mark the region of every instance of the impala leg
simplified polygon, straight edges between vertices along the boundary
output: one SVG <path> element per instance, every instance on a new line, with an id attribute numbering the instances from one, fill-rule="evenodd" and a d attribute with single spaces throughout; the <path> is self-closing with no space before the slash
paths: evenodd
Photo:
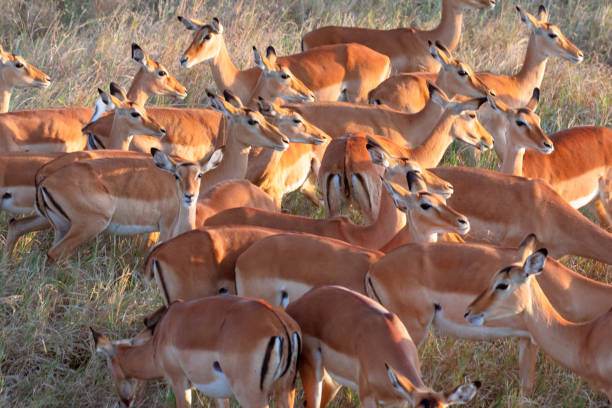
<path id="1" fill-rule="evenodd" d="M 362 405 L 363 408 L 377 408 L 377 406 L 375 398 L 373 396 L 367 395 L 369 396 L 360 397 L 360 398 Z"/>
<path id="2" fill-rule="evenodd" d="M 330 375 L 326 372 L 323 373 L 322 384 L 321 407 L 327 407 L 334 398 L 342 386 L 338 384 L 329 376 Z"/>
<path id="3" fill-rule="evenodd" d="M 524 396 L 530 395 L 533 389 L 535 378 L 535 369 L 537 360 L 537 356 L 539 348 L 538 346 L 532 343 L 530 339 L 519 339 L 519 375 L 521 383 L 521 390 Z"/>
<path id="4" fill-rule="evenodd" d="M 44 217 L 37 215 L 31 215 L 23 218 L 11 220 L 9 224 L 5 249 L 5 255 L 10 256 L 12 253 L 17 242 L 21 236 L 26 234 L 26 233 L 48 229 L 52 227 L 51 223 Z"/>
<path id="5" fill-rule="evenodd" d="M 171 385 L 176 401 L 176 408 L 187 408 L 191 407 L 192 401 L 192 392 L 187 379 L 185 377 L 180 379 L 171 381 Z"/>
<path id="6" fill-rule="evenodd" d="M 282 408 L 293 408 L 294 404 L 295 394 L 295 387 L 293 387 L 289 390 L 280 389 L 274 391 L 274 395 L 275 407 Z"/>
<path id="7" fill-rule="evenodd" d="M 321 206 L 321 201 L 317 195 L 316 184 L 311 179 L 311 177 L 308 177 L 300 188 L 300 192 L 316 206 Z"/>
<path id="8" fill-rule="evenodd" d="M 599 197 L 592 203 L 592 207 L 595 211 L 601 227 L 609 231 L 612 227 L 612 179 L 608 176 L 599 180 Z"/>
<path id="9" fill-rule="evenodd" d="M 94 237 L 106 229 L 109 221 L 107 218 L 94 218 L 96 219 L 79 220 L 72 223 L 68 232 L 62 237 L 58 243 L 53 245 L 47 253 L 49 260 L 53 261 L 57 261 L 62 258 L 68 257 L 78 246 Z"/>
<path id="10" fill-rule="evenodd" d="M 321 407 L 322 386 L 322 378 L 322 372 L 323 370 L 320 363 L 320 359 L 315 358 L 312 354 L 312 349 L 305 347 L 301 357 L 299 368 L 300 377 L 302 381 L 305 397 L 305 408 L 317 408 Z"/>
<path id="11" fill-rule="evenodd" d="M 230 408 L 230 403 L 229 399 L 216 399 L 215 402 L 215 407 L 218 408 Z"/>

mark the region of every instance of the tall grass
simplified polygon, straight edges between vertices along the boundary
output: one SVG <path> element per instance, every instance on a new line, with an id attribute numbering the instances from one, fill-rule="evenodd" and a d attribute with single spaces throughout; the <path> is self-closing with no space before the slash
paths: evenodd
<path id="1" fill-rule="evenodd" d="M 287 0 L 278 4 L 268 1 L 238 1 L 152 0 L 133 2 L 118 0 L 12 0 L 0 2 L 0 45 L 18 52 L 53 78 L 52 86 L 46 90 L 18 90 L 12 101 L 12 110 L 73 105 L 91 106 L 96 96 L 95 87 L 106 87 L 112 79 L 127 87 L 136 68 L 130 61 L 130 43 L 137 42 L 155 59 L 159 59 L 189 90 L 186 106 L 205 105 L 204 88 L 214 86 L 206 63 L 189 70 L 178 69 L 178 58 L 191 38 L 176 19 L 177 14 L 207 20 L 217 15 L 224 26 L 229 52 L 240 69 L 252 65 L 251 46 L 275 45 L 279 55 L 298 52 L 300 35 L 320 25 L 337 24 L 387 28 L 399 26 L 434 27 L 440 16 L 440 0 L 364 1 Z M 66 267 L 44 267 L 45 253 L 51 242 L 51 234 L 30 235 L 18 245 L 16 258 L 0 260 L 0 407 L 113 406 L 117 400 L 103 358 L 94 352 L 87 326 L 99 328 L 114 338 L 128 337 L 139 330 L 142 318 L 162 302 L 157 289 L 139 276 L 145 250 L 136 239 L 104 235 L 81 247 Z M 551 19 L 585 53 L 586 59 L 580 66 L 558 58 L 549 60 L 539 109 L 544 129 L 550 132 L 572 126 L 589 124 L 612 126 L 612 3 L 593 0 L 544 1 Z M 512 340 L 474 343 L 431 335 L 421 351 L 423 369 L 427 383 L 440 390 L 469 378 L 482 380 L 485 384 L 472 406 L 505 406 L 592 407 L 605 406 L 606 398 L 579 378 L 540 354 L 535 394 L 526 398 L 519 395 L 516 344 Z M 501 1 L 493 11 L 466 12 L 464 35 L 456 54 L 478 70 L 515 73 L 522 63 L 528 32 L 515 13 L 516 2 Z M 151 383 L 139 406 L 173 406 L 172 392 L 162 383 Z M 588 276 L 611 283 L 604 265 L 579 258 L 567 258 L 566 263 Z M 312 211 L 304 201 L 293 197 L 285 202 L 289 211 Z M 345 392 L 335 406 L 355 406 L 359 402 L 354 393 Z M 540 2 L 520 1 L 522 8 L 535 13 Z M 0 221 L 0 246 L 6 237 L 7 216 Z M 491 154 L 481 159 L 481 165 L 492 167 L 496 161 Z M 448 163 L 464 163 L 454 150 L 447 157 Z M 209 401 L 199 394 L 195 405 L 206 405 Z M 175 103 L 158 97 L 153 104 Z"/>

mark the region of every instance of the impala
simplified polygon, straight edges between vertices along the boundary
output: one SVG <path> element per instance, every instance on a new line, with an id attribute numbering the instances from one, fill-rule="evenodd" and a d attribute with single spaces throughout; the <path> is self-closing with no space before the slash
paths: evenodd
<path id="1" fill-rule="evenodd" d="M 383 252 L 352 245 L 335 239 L 308 234 L 288 233 L 264 238 L 255 243 L 242 254 L 236 262 L 236 294 L 260 298 L 274 305 L 286 307 L 289 302 L 299 298 L 311 288 L 323 285 L 340 285 L 365 294 L 364 279 L 369 267 L 383 256 Z M 457 218 L 457 213 L 442 204 L 437 197 L 422 191 L 424 187 L 416 173 L 408 173 L 415 194 L 405 191 L 398 186 L 388 182 L 383 182 L 396 203 L 407 215 L 408 221 L 404 229 L 411 238 L 406 242 L 436 242 L 438 233 L 453 231 L 464 235 L 469 228 L 467 220 L 461 217 Z"/>
<path id="2" fill-rule="evenodd" d="M 547 249 L 541 249 L 535 252 L 531 249 L 514 263 L 498 271 L 480 294 L 467 308 L 465 317 L 471 324 L 479 326 L 486 322 L 506 318 L 518 319 L 527 329 L 533 340 L 548 354 L 559 363 L 585 378 L 595 388 L 601 390 L 607 395 L 608 399 L 612 399 L 612 363 L 611 359 L 612 347 L 609 340 L 612 329 L 612 311 L 609 307 L 598 316 L 587 322 L 581 323 L 574 323 L 565 319 L 557 309 L 553 298 L 549 298 L 547 288 L 540 286 L 540 279 L 534 278 L 542 274 L 546 264 Z"/>
<path id="3" fill-rule="evenodd" d="M 92 109 L 81 107 L 62 108 L 21 111 L 13 112 L 0 116 L 0 151 L 55 151 L 68 152 L 82 150 L 86 147 L 87 138 L 83 136 L 82 129 L 92 118 L 93 114 Z M 139 46 L 133 44 L 132 49 L 132 58 L 140 67 L 127 94 L 129 99 L 143 105 L 149 92 L 164 94 L 172 94 L 182 98 L 186 93 L 185 88 L 160 65 L 156 62 L 149 59 Z M 157 71 L 149 72 L 147 67 L 160 67 Z M 112 124 L 112 117 L 108 127 L 109 131 Z"/>
<path id="4" fill-rule="evenodd" d="M 300 361 L 299 370 L 304 390 L 307 407 L 326 407 L 340 388 L 336 383 L 353 388 L 358 391 L 361 404 L 366 408 L 374 408 L 408 401 L 415 407 L 440 408 L 456 404 L 464 404 L 472 399 L 480 386 L 480 381 L 462 385 L 445 392 L 435 392 L 424 384 L 421 375 L 417 349 L 408 332 L 398 317 L 374 301 L 358 293 L 339 286 L 325 286 L 312 290 L 288 306 L 286 311 L 301 326 L 304 343 Z M 350 337 L 348 333 L 356 333 L 358 340 Z"/>
<path id="5" fill-rule="evenodd" d="M 277 58 L 277 62 L 280 79 L 286 81 L 292 81 L 294 76 L 304 83 L 306 87 L 313 91 L 317 100 L 328 101 L 344 100 L 354 102 L 367 102 L 367 93 L 389 76 L 391 67 L 388 57 L 360 44 L 343 44 L 323 47 L 298 54 Z M 240 72 L 231 61 L 223 37 L 223 27 L 217 18 L 213 18 L 209 25 L 197 20 L 179 16 L 179 21 L 189 30 L 195 31 L 191 44 L 180 58 L 180 66 L 189 68 L 200 62 L 209 61 L 213 77 L 218 88 L 232 90 L 242 101 L 247 101 L 252 95 L 261 75 L 266 75 L 259 69 L 254 67 Z"/>
<path id="6" fill-rule="evenodd" d="M 163 241 L 195 227 L 195 203 L 199 191 L 202 174 L 217 166 L 223 155 L 221 150 L 214 151 L 200 163 L 178 162 L 159 151 L 152 150 L 153 160 L 146 156 L 122 152 L 124 156 L 118 158 L 113 150 L 94 159 L 77 161 L 60 168 L 50 174 L 37 185 L 40 197 L 37 207 L 48 219 L 55 229 L 56 235 L 55 243 L 47 253 L 49 260 L 55 261 L 70 255 L 76 247 L 107 229 L 120 234 L 132 234 L 160 231 L 160 240 Z"/>
<path id="7" fill-rule="evenodd" d="M 366 218 L 375 217 L 380 189 L 375 167 L 367 158 L 366 143 L 354 140 L 350 137 L 335 140 L 331 143 L 344 145 L 345 149 L 330 147 L 323 158 L 320 173 L 319 182 L 324 201 L 331 215 L 336 215 L 345 197 L 352 196 L 362 207 L 362 212 L 372 214 Z M 459 104 L 448 99 L 442 91 L 438 89 L 433 96 L 445 110 L 437 124 L 422 144 L 415 147 L 402 149 L 398 145 L 397 150 L 402 150 L 402 156 L 413 160 L 423 167 L 435 167 L 442 159 L 444 153 L 454 139 L 460 140 L 484 150 L 493 145 L 492 137 L 477 119 L 476 110 L 486 99 L 473 99 Z M 366 134 L 358 134 L 360 138 L 371 137 Z"/>
<path id="8" fill-rule="evenodd" d="M 536 244 L 535 236 L 529 236 L 518 248 L 502 248 L 479 244 L 462 243 L 412 244 L 396 249 L 371 266 L 366 278 L 367 294 L 398 315 L 418 345 L 425 339 L 432 324 L 442 333 L 466 339 L 479 340 L 513 336 L 521 337 L 520 373 L 521 387 L 528 393 L 533 385 L 534 370 L 537 356 L 537 347 L 530 343 L 526 327 L 517 316 L 497 322 L 486 322 L 485 327 L 470 327 L 462 316 L 468 304 L 489 285 L 492 270 L 498 269 L 512 262 Z M 612 286 L 589 279 L 551 259 L 544 273 L 537 280 L 550 295 L 552 302 L 566 318 L 576 321 L 587 321 L 611 308 Z"/>
<path id="9" fill-rule="evenodd" d="M 258 102 L 259 110 L 269 122 L 278 127 L 292 142 L 287 151 L 283 152 L 265 150 L 250 156 L 247 171 L 247 177 L 273 198 L 276 204 L 277 209 L 280 209 L 283 195 L 307 185 L 306 194 L 311 183 L 306 183 L 310 177 L 317 178 L 321 158 L 330 140 L 327 134 L 307 121 L 297 113 L 260 98 Z M 315 197 L 313 192 L 309 198 Z M 317 200 L 312 200 L 318 205 Z"/>
<path id="10" fill-rule="evenodd" d="M 50 84 L 51 78 L 42 72 L 37 68 L 25 61 L 23 57 L 12 53 L 6 52 L 0 45 L 0 113 L 4 113 L 9 111 L 9 105 L 12 93 L 14 88 L 47 88 Z"/>
<path id="11" fill-rule="evenodd" d="M 517 7 L 518 15 L 531 31 L 529 41 L 522 68 L 517 74 L 512 76 L 495 74 L 487 71 L 473 74 L 467 65 L 452 58 L 446 49 L 432 56 L 442 65 L 444 71 L 445 83 L 440 85 L 444 91 L 453 94 L 453 89 L 459 93 L 466 89 L 464 83 L 469 77 L 473 76 L 495 92 L 498 98 L 513 108 L 520 108 L 527 104 L 532 94 L 532 89 L 541 87 L 548 57 L 559 57 L 578 63 L 582 61 L 584 57 L 582 52 L 564 36 L 557 26 L 548 22 L 548 15 L 544 6 L 539 7 L 537 18 Z M 398 109 L 403 107 L 405 111 L 412 112 L 419 111 L 429 97 L 425 85 L 426 80 L 432 81 L 437 80 L 435 74 L 409 74 L 391 79 L 381 85 L 379 90 L 372 90 L 370 101 L 378 100 Z M 495 123 L 495 115 L 490 112 L 483 112 L 483 122 L 490 123 L 490 131 L 494 126 L 499 128 L 500 123 Z"/>
<path id="12" fill-rule="evenodd" d="M 96 350 L 105 356 L 122 406 L 132 406 L 137 389 L 137 380 L 163 379 L 169 382 L 175 396 L 177 408 L 191 407 L 191 391 L 192 387 L 217 400 L 234 396 L 242 407 L 268 407 L 267 396 L 274 394 L 276 406 L 288 408 L 293 406 L 294 382 L 297 371 L 297 361 L 301 346 L 301 332 L 296 322 L 284 312 L 271 307 L 262 301 L 231 296 L 219 296 L 188 302 L 176 302 L 170 305 L 153 330 L 152 338 L 132 344 L 128 341 L 111 342 L 107 337 L 91 329 Z"/>
<path id="13" fill-rule="evenodd" d="M 401 72 L 414 72 L 418 71 L 435 72 L 439 70 L 439 66 L 430 56 L 426 46 L 428 40 L 434 41 L 438 40 L 452 50 L 458 45 L 461 34 L 463 14 L 464 8 L 478 9 L 493 8 L 496 0 L 442 0 L 442 15 L 440 23 L 435 29 L 428 31 L 417 30 L 413 28 L 399 28 L 390 30 L 368 29 L 364 28 L 329 26 L 317 29 L 305 35 L 302 39 L 302 50 L 308 50 L 329 44 L 352 43 L 359 43 L 388 56 L 391 60 L 392 71 L 396 73 Z"/>

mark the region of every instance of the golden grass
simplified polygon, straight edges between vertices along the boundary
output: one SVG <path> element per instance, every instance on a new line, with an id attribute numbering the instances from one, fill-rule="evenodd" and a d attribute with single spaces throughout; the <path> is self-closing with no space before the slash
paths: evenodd
<path id="1" fill-rule="evenodd" d="M 0 2 L 0 43 L 7 49 L 19 50 L 23 56 L 52 77 L 52 86 L 45 91 L 17 90 L 10 108 L 23 109 L 70 105 L 91 105 L 96 97 L 95 87 L 106 87 L 112 79 L 127 87 L 136 68 L 129 58 L 131 42 L 137 42 L 155 59 L 159 59 L 189 89 L 188 106 L 205 105 L 204 88 L 214 86 L 206 63 L 189 70 L 178 70 L 178 58 L 191 37 L 176 20 L 176 14 L 208 19 L 217 15 L 225 27 L 228 49 L 238 67 L 251 66 L 251 45 L 263 48 L 272 43 L 280 55 L 298 51 L 300 35 L 326 23 L 388 28 L 402 25 L 429 28 L 437 23 L 441 1 L 361 1 L 286 0 L 279 5 L 266 1 L 241 1 L 149 0 L 135 3 L 121 0 L 13 0 Z M 138 331 L 143 317 L 161 303 L 157 287 L 143 280 L 138 273 L 145 252 L 135 239 L 104 235 L 81 247 L 66 268 L 44 266 L 44 255 L 51 242 L 50 233 L 29 236 L 18 245 L 16 258 L 0 260 L 0 406 L 15 407 L 115 406 L 117 400 L 102 357 L 94 353 L 87 326 L 95 326 L 116 339 L 129 336 Z M 427 383 L 440 390 L 470 378 L 483 380 L 484 386 L 471 406 L 494 406 L 598 407 L 607 405 L 605 397 L 574 375 L 540 354 L 535 392 L 529 399 L 519 396 L 516 343 L 512 340 L 476 343 L 431 336 L 421 351 L 423 369 Z M 565 34 L 585 52 L 586 60 L 578 66 L 559 59 L 549 60 L 539 110 L 544 128 L 551 132 L 571 126 L 587 124 L 611 126 L 612 120 L 612 4 L 595 0 L 570 0 L 563 2 L 546 1 L 551 21 L 557 23 Z M 501 1 L 494 11 L 466 13 L 464 35 L 456 54 L 477 68 L 507 73 L 514 72 L 520 67 L 526 46 L 527 30 L 515 15 L 515 2 Z M 139 406 L 173 406 L 173 395 L 163 383 L 151 383 Z M 588 276 L 612 283 L 604 265 L 571 257 L 565 262 Z M 305 200 L 293 196 L 285 201 L 288 211 L 314 212 Z M 359 403 L 354 393 L 345 391 L 335 406 L 355 406 Z M 444 160 L 450 164 L 465 162 L 453 147 Z M 481 159 L 481 166 L 494 167 L 497 161 L 489 153 Z M 0 247 L 6 236 L 7 216 L 0 223 Z M 534 13 L 540 3 L 521 1 L 525 9 Z M 195 405 L 207 405 L 208 400 L 199 395 Z M 171 102 L 157 97 L 152 104 Z"/>

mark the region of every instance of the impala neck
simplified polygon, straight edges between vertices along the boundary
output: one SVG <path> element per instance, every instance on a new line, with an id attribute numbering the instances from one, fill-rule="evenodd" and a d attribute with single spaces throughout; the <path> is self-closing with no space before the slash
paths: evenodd
<path id="1" fill-rule="evenodd" d="M 225 136 L 226 143 L 224 151 L 224 156 L 220 164 L 215 168 L 203 174 L 200 189 L 200 194 L 202 194 L 214 185 L 222 181 L 232 179 L 244 179 L 247 172 L 249 151 L 251 150 L 251 145 L 246 145 L 237 140 L 237 134 L 242 131 L 242 128 L 226 120 L 225 124 L 226 138 Z"/>
<path id="2" fill-rule="evenodd" d="M 443 112 L 442 108 L 432 100 L 430 98 L 422 110 L 413 114 L 404 114 L 407 122 L 405 128 L 411 133 L 411 146 L 414 147 L 419 146 L 425 143 L 432 130 L 438 122 Z M 412 134 L 420 134 L 423 135 L 418 139 L 412 136 Z M 420 129 L 416 132 L 415 125 Z"/>
<path id="3" fill-rule="evenodd" d="M 172 235 L 168 238 L 172 238 L 185 232 L 190 231 L 196 228 L 196 205 L 198 197 L 194 197 L 194 201 L 192 203 L 189 207 L 185 207 L 183 203 L 183 199 L 182 194 L 179 198 L 179 210 L 177 218 L 174 225 L 172 229 Z"/>
<path id="4" fill-rule="evenodd" d="M 8 112 L 9 110 L 9 105 L 12 93 L 12 88 L 0 88 L 0 113 Z M 0 87 L 2 86 L 0 83 Z"/>
<path id="5" fill-rule="evenodd" d="M 532 277 L 528 288 L 531 298 L 521 316 L 533 338 L 542 349 L 554 359 L 570 369 L 579 373 L 584 370 L 583 366 L 588 364 L 581 351 L 585 335 L 591 332 L 593 324 L 592 322 L 577 324 L 569 322 L 562 317 L 553 307 L 535 279 Z"/>
<path id="6" fill-rule="evenodd" d="M 419 228 L 419 224 L 413 219 L 412 212 L 408 212 L 408 220 L 407 224 L 404 228 L 408 230 L 410 235 L 410 243 L 434 243 L 438 242 L 438 233 L 431 233 L 423 231 Z"/>
<path id="7" fill-rule="evenodd" d="M 140 345 L 136 346 L 118 346 L 115 355 L 113 359 L 118 363 L 126 378 L 133 378 L 145 380 L 162 378 L 164 374 L 162 370 L 157 365 L 155 359 L 155 354 L 153 344 L 153 338 Z"/>
<path id="8" fill-rule="evenodd" d="M 455 117 L 452 113 L 448 112 L 449 113 L 444 113 L 423 144 L 412 149 L 411 154 L 411 158 L 418 162 L 423 168 L 432 168 L 437 166 L 442 159 L 446 150 L 453 140 L 450 133 Z"/>
<path id="9" fill-rule="evenodd" d="M 147 88 L 143 73 L 142 74 L 143 68 L 141 68 L 137 73 L 134 78 L 130 87 L 127 94 L 127 99 L 135 102 L 141 106 L 145 105 L 149 97 L 149 92 L 147 92 Z"/>
<path id="10" fill-rule="evenodd" d="M 526 103 L 531 96 L 534 88 L 541 86 L 546 66 L 547 56 L 542 53 L 538 44 L 537 43 L 537 37 L 532 33 L 530 37 L 523 65 L 520 71 L 515 77 L 519 91 L 520 99 Z"/>
<path id="11" fill-rule="evenodd" d="M 216 56 L 209 61 L 214 81 L 219 89 L 223 90 L 228 89 L 235 91 L 236 83 L 239 71 L 233 63 L 228 53 L 224 39 L 221 38 L 219 51 Z M 239 96 L 241 100 L 245 100 L 243 95 L 241 93 Z"/>
<path id="12" fill-rule="evenodd" d="M 130 131 L 129 126 L 123 120 L 118 120 L 116 115 L 111 128 L 109 140 L 109 145 L 105 148 L 110 149 L 117 149 L 126 151 L 129 150 L 130 144 L 132 140 L 133 136 Z"/>
<path id="13" fill-rule="evenodd" d="M 443 0 L 442 5 L 442 15 L 440 23 L 436 28 L 426 33 L 426 35 L 431 41 L 438 40 L 450 51 L 454 50 L 457 46 L 460 40 L 462 27 L 463 10 L 463 6 L 454 4 L 453 0 Z"/>
<path id="14" fill-rule="evenodd" d="M 513 147 L 511 143 L 507 143 L 501 168 L 502 173 L 510 174 L 518 176 L 523 176 L 523 160 L 526 149 L 524 147 L 517 149 Z"/>

